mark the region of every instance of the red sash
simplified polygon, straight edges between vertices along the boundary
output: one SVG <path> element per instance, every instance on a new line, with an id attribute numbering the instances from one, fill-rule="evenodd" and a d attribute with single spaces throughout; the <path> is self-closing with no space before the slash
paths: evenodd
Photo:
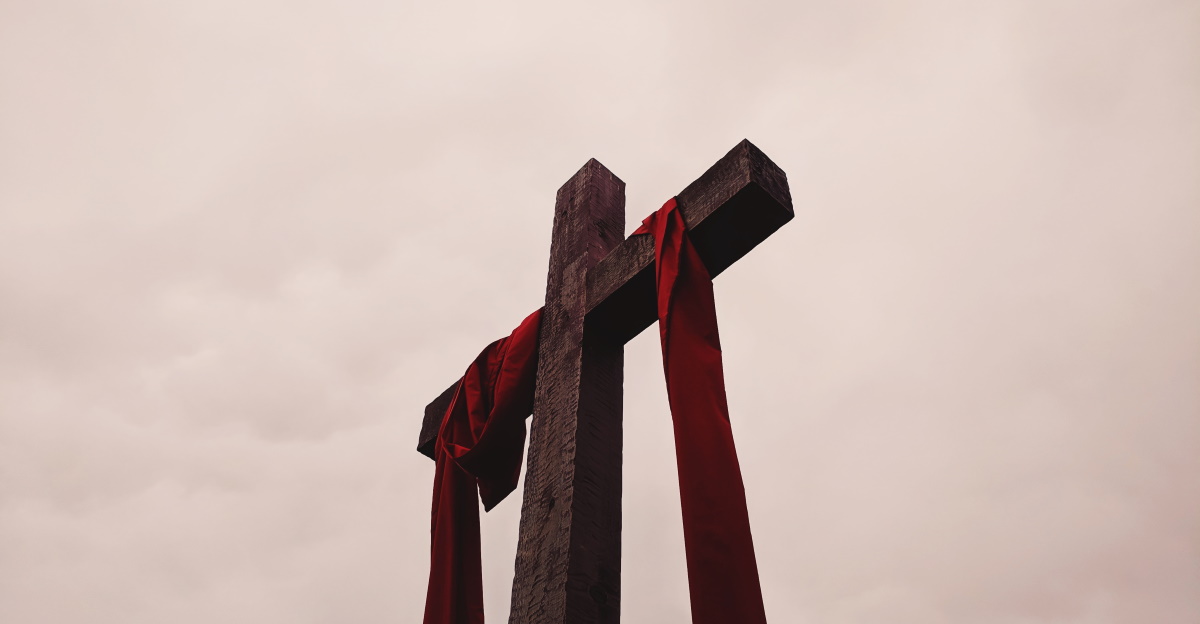
<path id="1" fill-rule="evenodd" d="M 766 623 L 742 480 L 729 418 L 711 277 L 689 238 L 675 198 L 647 218 L 634 234 L 651 233 L 655 236 L 655 260 L 658 316 L 665 375 L 674 429 L 693 624 L 753 624 Z"/>
<path id="2" fill-rule="evenodd" d="M 515 489 L 519 476 L 525 437 L 524 417 L 531 413 L 537 366 L 537 342 L 541 309 L 528 316 L 510 335 L 491 344 L 482 351 L 463 376 L 440 427 L 435 452 L 436 468 L 433 494 L 431 564 L 424 618 L 424 624 L 483 624 L 484 618 L 477 490 L 488 511 Z"/>
<path id="3" fill-rule="evenodd" d="M 711 278 L 691 242 L 674 198 L 648 217 L 634 234 L 654 234 L 658 316 L 665 374 L 674 427 L 693 624 L 762 624 L 766 622 L 741 476 L 729 419 Z M 474 489 L 489 510 L 516 487 L 522 458 L 525 432 L 523 419 L 532 410 L 540 310 L 526 319 L 511 335 L 488 346 L 468 369 L 444 417 L 435 451 L 436 469 L 433 504 L 431 568 L 424 624 L 480 624 L 484 622 L 478 509 Z"/>

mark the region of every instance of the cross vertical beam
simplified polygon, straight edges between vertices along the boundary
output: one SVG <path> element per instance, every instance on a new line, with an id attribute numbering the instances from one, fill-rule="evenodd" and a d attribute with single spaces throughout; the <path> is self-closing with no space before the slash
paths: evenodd
<path id="1" fill-rule="evenodd" d="M 623 340 L 607 340 L 584 329 L 588 301 L 587 272 L 624 241 L 624 183 L 593 158 L 559 189 L 556 201 L 546 297 L 539 338 L 539 360 L 512 598 L 510 624 L 614 624 L 619 622 L 621 501 Z"/>

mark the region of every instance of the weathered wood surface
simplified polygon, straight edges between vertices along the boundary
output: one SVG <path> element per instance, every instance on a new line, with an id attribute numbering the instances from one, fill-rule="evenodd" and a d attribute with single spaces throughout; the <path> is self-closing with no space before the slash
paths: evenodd
<path id="1" fill-rule="evenodd" d="M 619 619 L 621 503 L 623 342 L 595 340 L 585 334 L 588 271 L 622 241 L 624 230 L 624 183 L 595 160 L 591 160 L 557 192 L 546 296 L 539 337 L 539 360 L 512 595 L 511 623 L 617 623 Z"/>
<path id="2" fill-rule="evenodd" d="M 419 445 L 417 450 L 430 458 L 434 458 L 434 447 L 440 427 L 442 421 L 458 386 L 457 381 L 444 391 L 425 408 Z"/>
<path id="3" fill-rule="evenodd" d="M 786 174 L 753 144 L 745 139 L 678 195 L 691 237 L 710 272 L 714 277 L 791 219 L 793 211 Z M 653 272 L 653 239 L 648 234 L 628 238 L 600 261 L 587 275 L 588 331 L 621 342 L 629 341 L 656 320 Z M 431 458 L 439 424 L 453 392 L 453 386 L 426 407 L 417 449 Z"/>
<path id="4" fill-rule="evenodd" d="M 711 275 L 715 277 L 794 217 L 786 174 L 749 141 L 743 140 L 699 178 L 677 195 L 690 236 Z M 631 236 L 588 275 L 588 298 L 589 322 L 615 339 L 626 343 L 657 319 L 653 268 L 654 256 L 653 236 L 647 235 Z"/>
<path id="5" fill-rule="evenodd" d="M 653 237 L 646 234 L 624 239 L 624 183 L 593 159 L 558 190 L 545 305 L 539 339 L 539 364 L 509 624 L 617 624 L 620 616 L 620 568 L 623 345 L 656 320 Z M 792 218 L 793 213 L 786 175 L 754 145 L 744 140 L 678 195 L 683 215 L 696 248 L 714 277 Z M 437 429 L 456 388 L 451 386 L 426 407 L 417 450 L 432 458 Z"/>

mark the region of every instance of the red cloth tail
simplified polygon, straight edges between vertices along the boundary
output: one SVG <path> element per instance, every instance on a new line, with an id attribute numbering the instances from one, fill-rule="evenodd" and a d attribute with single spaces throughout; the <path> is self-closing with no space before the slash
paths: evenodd
<path id="1" fill-rule="evenodd" d="M 635 234 L 652 233 L 655 237 L 657 304 L 665 374 L 675 437 L 693 624 L 758 624 L 766 622 L 743 484 L 729 417 L 711 277 L 688 236 L 686 226 L 674 198 L 647 218 Z"/>
<path id="2" fill-rule="evenodd" d="M 531 413 L 536 375 L 538 335 L 541 316 L 540 308 L 521 323 L 511 335 L 487 346 L 465 372 L 444 417 L 435 448 L 436 465 L 431 528 L 431 564 L 423 624 L 483 624 L 484 619 L 478 499 L 488 511 L 515 489 L 519 476 L 525 440 L 524 418 Z"/>

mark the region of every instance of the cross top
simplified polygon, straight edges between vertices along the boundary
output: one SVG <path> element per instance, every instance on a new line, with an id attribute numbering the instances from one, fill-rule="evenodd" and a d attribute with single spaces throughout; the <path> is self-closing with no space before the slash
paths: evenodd
<path id="1" fill-rule="evenodd" d="M 538 366 L 509 623 L 591 624 L 620 622 L 620 572 L 623 345 L 656 320 L 654 237 L 638 234 L 625 239 L 624 182 L 592 158 L 557 193 L 545 304 L 538 341 Z M 715 277 L 794 216 L 786 174 L 749 141 L 744 140 L 677 195 L 688 234 L 710 275 Z M 454 392 L 453 385 L 426 407 L 417 449 L 432 458 L 440 424 Z"/>

